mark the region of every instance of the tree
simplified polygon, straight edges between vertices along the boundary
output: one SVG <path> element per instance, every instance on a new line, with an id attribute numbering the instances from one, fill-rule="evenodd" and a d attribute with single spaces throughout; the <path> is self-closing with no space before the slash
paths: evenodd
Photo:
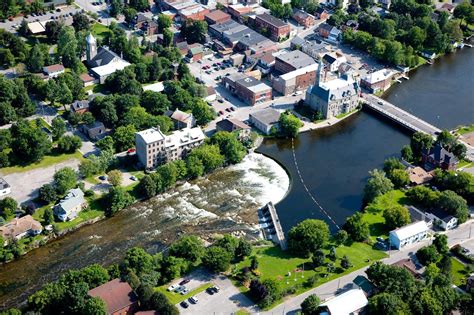
<path id="1" fill-rule="evenodd" d="M 395 158 L 391 157 L 393 158 L 386 159 L 384 162 L 383 171 L 388 174 L 389 173 L 396 169 L 404 170 L 405 168 L 403 164 L 401 163 L 399 159 Z"/>
<path id="2" fill-rule="evenodd" d="M 339 230 L 335 235 L 334 238 L 337 244 L 340 245 L 345 244 L 348 239 L 349 235 L 348 235 L 347 231 L 343 230 Z"/>
<path id="3" fill-rule="evenodd" d="M 143 196 L 148 199 L 154 197 L 157 193 L 157 189 L 155 181 L 153 180 L 151 176 L 147 175 L 145 175 L 145 176 L 141 178 L 139 183 L 138 188 L 142 195 Z"/>
<path id="4" fill-rule="evenodd" d="M 251 257 L 250 270 L 254 271 L 258 269 L 259 264 L 258 260 L 256 256 L 253 256 Z"/>
<path id="5" fill-rule="evenodd" d="M 246 153 L 246 150 L 242 143 L 238 140 L 236 135 L 225 131 L 220 131 L 213 135 L 210 142 L 218 145 L 221 153 L 226 157 L 226 161 L 231 164 L 239 163 L 242 160 Z"/>
<path id="6" fill-rule="evenodd" d="M 288 245 L 289 249 L 295 253 L 304 257 L 309 257 L 311 253 L 323 247 L 327 242 L 329 238 L 329 230 L 328 226 L 324 221 L 311 219 L 306 219 L 291 229 L 288 233 Z"/>
<path id="7" fill-rule="evenodd" d="M 76 32 L 85 31 L 89 30 L 90 26 L 90 21 L 87 15 L 81 13 L 77 13 L 73 15 L 73 20 L 72 25 L 74 28 Z"/>
<path id="8" fill-rule="evenodd" d="M 106 211 L 106 215 L 113 216 L 117 212 L 128 206 L 129 206 L 133 203 L 134 199 L 126 190 L 121 187 L 111 187 L 109 191 L 105 198 L 106 204 L 107 206 Z"/>
<path id="9" fill-rule="evenodd" d="M 385 209 L 383 213 L 383 216 L 385 220 L 385 223 L 388 229 L 391 230 L 404 226 L 410 223 L 411 221 L 410 214 L 407 208 L 400 205 L 397 205 L 390 208 Z"/>
<path id="10" fill-rule="evenodd" d="M 368 240 L 370 236 L 370 232 L 368 223 L 365 221 L 363 221 L 362 213 L 358 212 L 356 212 L 356 213 L 348 218 L 344 226 L 344 228 L 349 234 L 354 241 L 363 241 Z"/>
<path id="11" fill-rule="evenodd" d="M 370 314 L 400 315 L 406 314 L 410 313 L 409 309 L 407 305 L 400 297 L 395 294 L 387 293 L 381 293 L 376 295 L 369 299 L 369 303 L 368 307 Z"/>
<path id="12" fill-rule="evenodd" d="M 57 200 L 58 199 L 57 195 L 56 190 L 52 184 L 44 184 L 39 190 L 39 197 L 43 202 L 48 203 L 48 204 Z"/>
<path id="13" fill-rule="evenodd" d="M 171 30 L 167 29 L 164 29 L 163 32 L 163 46 L 168 47 L 173 43 L 174 34 Z"/>
<path id="14" fill-rule="evenodd" d="M 416 255 L 421 264 L 428 266 L 429 264 L 434 263 L 438 261 L 440 256 L 439 255 L 435 246 L 434 245 L 430 245 L 422 248 L 417 251 Z"/>
<path id="15" fill-rule="evenodd" d="M 169 248 L 169 253 L 170 255 L 183 258 L 193 263 L 197 262 L 204 254 L 205 251 L 204 246 L 202 241 L 195 236 L 191 235 L 192 236 L 184 236 L 177 241 L 172 244 Z"/>
<path id="16" fill-rule="evenodd" d="M 371 176 L 367 182 L 364 188 L 364 201 L 369 202 L 373 201 L 376 197 L 380 196 L 386 193 L 394 188 L 394 186 L 390 180 L 385 177 L 385 172 L 375 169 L 369 172 L 370 176 Z"/>
<path id="17" fill-rule="evenodd" d="M 279 120 L 280 134 L 285 137 L 289 137 L 293 138 L 297 136 L 299 130 L 303 125 L 303 123 L 295 116 L 289 112 L 288 112 L 281 114 Z"/>
<path id="18" fill-rule="evenodd" d="M 202 162 L 205 172 L 209 172 L 223 165 L 224 161 L 224 157 L 220 153 L 219 147 L 215 145 L 210 145 L 204 144 L 194 149 L 189 155 L 189 157 L 196 157 Z"/>
<path id="19" fill-rule="evenodd" d="M 400 188 L 405 186 L 409 184 L 410 182 L 409 176 L 407 172 L 403 169 L 395 169 L 388 173 L 387 174 L 388 179 L 392 182 L 395 188 Z"/>
<path id="20" fill-rule="evenodd" d="M 318 310 L 320 303 L 320 299 L 315 294 L 311 294 L 302 302 L 301 307 L 301 313 L 304 315 L 315 315 L 319 313 Z"/>
<path id="21" fill-rule="evenodd" d="M 204 100 L 199 98 L 194 98 L 193 101 L 192 109 L 192 113 L 195 118 L 198 125 L 205 125 L 211 121 L 215 116 L 215 115 L 214 111 L 210 108 Z"/>
<path id="22" fill-rule="evenodd" d="M 0 200 L 0 215 L 5 219 L 6 219 L 14 215 L 14 214 L 17 209 L 18 205 L 15 199 L 14 199 L 10 197 L 5 197 L 4 199 Z"/>
<path id="23" fill-rule="evenodd" d="M 413 156 L 418 160 L 421 156 L 422 150 L 428 150 L 432 147 L 433 143 L 433 138 L 429 135 L 425 134 L 421 132 L 417 132 L 413 134 L 410 142 L 410 146 L 412 150 L 413 154 Z"/>
<path id="24" fill-rule="evenodd" d="M 112 137 L 114 141 L 116 150 L 117 152 L 121 152 L 134 147 L 135 141 L 135 135 L 136 131 L 137 131 L 133 125 L 129 125 L 125 126 L 121 126 L 116 129 Z"/>
<path id="25" fill-rule="evenodd" d="M 473 14 L 474 16 L 474 6 L 467 1 L 464 1 L 456 6 L 453 12 L 453 16 L 461 20 L 461 22 L 467 21 L 467 23 L 472 23 L 473 19 L 474 19 Z"/>
<path id="26" fill-rule="evenodd" d="M 76 172 L 71 168 L 69 167 L 65 167 L 60 169 L 54 174 L 54 186 L 58 195 L 63 195 L 69 190 L 73 188 L 76 186 L 77 178 Z"/>
<path id="27" fill-rule="evenodd" d="M 16 120 L 17 116 L 15 110 L 10 103 L 6 102 L 0 102 L 0 125 L 3 125 L 8 124 L 15 120 Z"/>
<path id="28" fill-rule="evenodd" d="M 129 6 L 137 10 L 138 11 L 143 11 L 147 9 L 149 9 L 149 5 L 147 0 L 130 0 L 129 2 Z"/>
<path id="29" fill-rule="evenodd" d="M 66 124 L 64 120 L 61 117 L 57 116 L 52 121 L 52 135 L 54 140 L 56 140 L 60 138 L 66 131 Z"/>
<path id="30" fill-rule="evenodd" d="M 74 28 L 70 26 L 64 26 L 60 31 L 58 39 L 58 54 L 61 58 L 62 62 L 65 67 L 70 67 L 74 68 L 76 64 L 80 62 L 77 52 L 77 47 L 78 43 L 75 34 Z"/>
<path id="31" fill-rule="evenodd" d="M 82 315 L 106 315 L 107 313 L 107 308 L 105 302 L 101 299 L 97 297 L 90 297 L 92 298 L 88 298 L 85 302 L 85 305 L 82 307 L 81 312 Z"/>
<path id="32" fill-rule="evenodd" d="M 125 21 L 130 24 L 132 23 L 137 15 L 137 10 L 131 7 L 127 7 L 123 10 L 124 18 L 125 16 Z"/>
<path id="33" fill-rule="evenodd" d="M 43 131 L 26 121 L 19 121 L 13 125 L 10 129 L 12 137 L 11 148 L 14 155 L 18 161 L 25 163 L 29 163 L 41 160 L 45 154 L 49 152 L 51 148 L 51 144 L 47 136 Z"/>
<path id="34" fill-rule="evenodd" d="M 192 179 L 198 178 L 204 174 L 204 167 L 203 163 L 199 157 L 195 156 L 188 156 L 186 160 L 186 164 L 189 177 Z"/>
<path id="35" fill-rule="evenodd" d="M 386 265 L 381 262 L 376 262 L 367 269 L 366 273 L 370 281 L 383 292 L 396 294 L 398 296 L 403 300 L 410 301 L 418 290 L 417 285 L 414 278 L 407 269 L 400 267 Z"/>
<path id="36" fill-rule="evenodd" d="M 185 23 L 183 23 L 181 30 L 181 35 L 186 39 L 189 44 L 192 44 L 197 42 L 200 43 L 204 43 L 207 32 L 207 23 L 204 21 L 196 21 L 188 19 Z"/>
<path id="37" fill-rule="evenodd" d="M 59 35 L 61 30 L 63 26 L 63 24 L 58 21 L 48 21 L 45 26 L 45 31 L 46 35 L 50 42 L 55 42 L 59 39 Z"/>
<path id="38" fill-rule="evenodd" d="M 54 221 L 54 219 L 53 210 L 49 207 L 45 209 L 43 216 L 43 225 L 47 226 L 48 225 L 52 224 Z"/>
<path id="39" fill-rule="evenodd" d="M 318 250 L 312 254 L 312 262 L 315 267 L 318 267 L 323 265 L 325 261 L 326 256 L 322 250 Z"/>
<path id="40" fill-rule="evenodd" d="M 170 102 L 167 98 L 165 94 L 155 92 L 151 91 L 145 91 L 141 96 L 140 101 L 140 105 L 145 108 L 148 113 L 155 115 L 161 115 L 165 113 L 171 106 Z"/>
<path id="41" fill-rule="evenodd" d="M 123 5 L 121 1 L 119 0 L 111 0 L 110 4 L 109 13 L 112 17 L 116 17 L 123 12 Z"/>
<path id="42" fill-rule="evenodd" d="M 437 201 L 439 207 L 440 207 L 449 213 L 457 217 L 459 223 L 463 223 L 467 220 L 469 213 L 466 200 L 457 194 L 453 191 L 449 190 L 444 190 L 446 191 L 441 192 Z"/>
<path id="43" fill-rule="evenodd" d="M 37 72 L 41 72 L 45 64 L 45 56 L 42 48 L 39 44 L 35 44 L 29 53 L 28 59 L 26 60 L 26 64 L 29 71 L 37 73 Z"/>
<path id="44" fill-rule="evenodd" d="M 250 256 L 252 252 L 252 246 L 249 241 L 246 241 L 248 240 L 241 238 L 243 239 L 239 239 L 239 243 L 235 251 L 235 259 L 239 261 L 241 261 L 246 257 Z"/>
<path id="45" fill-rule="evenodd" d="M 86 112 L 81 115 L 82 121 L 83 123 L 87 125 L 91 124 L 95 122 L 95 118 L 91 112 Z"/>
<path id="46" fill-rule="evenodd" d="M 449 251 L 448 243 L 448 239 L 447 235 L 443 234 L 436 234 L 435 237 L 434 241 L 433 239 L 433 244 L 435 247 L 438 253 L 443 254 L 441 255 L 446 255 Z"/>
<path id="47" fill-rule="evenodd" d="M 407 35 L 407 38 L 408 44 L 412 46 L 415 50 L 420 50 L 422 47 L 423 42 L 425 41 L 426 35 L 425 31 L 419 27 L 417 26 L 413 26 L 409 31 Z"/>
<path id="48" fill-rule="evenodd" d="M 202 259 L 204 265 L 212 271 L 217 272 L 222 272 L 227 271 L 230 266 L 231 261 L 232 257 L 231 253 L 230 253 L 221 247 L 217 246 L 212 246 L 207 249 L 205 254 Z"/>
<path id="49" fill-rule="evenodd" d="M 95 145 L 102 151 L 108 151 L 114 153 L 114 146 L 115 146 L 113 138 L 111 136 L 107 136 L 97 141 Z"/>
<path id="50" fill-rule="evenodd" d="M 164 14 L 160 14 L 157 21 L 159 32 L 161 33 L 166 29 L 170 27 L 172 22 L 170 17 Z"/>
<path id="51" fill-rule="evenodd" d="M 122 173 L 118 170 L 112 170 L 107 173 L 108 178 L 107 178 L 109 183 L 113 186 L 120 186 L 122 182 Z"/>
<path id="52" fill-rule="evenodd" d="M 351 267 L 352 265 L 349 259 L 345 254 L 341 260 L 341 267 L 345 269 L 347 269 Z"/>
<path id="53" fill-rule="evenodd" d="M 62 136 L 58 141 L 58 150 L 61 152 L 68 153 L 72 153 L 74 152 L 81 147 L 82 143 L 82 141 L 80 137 L 76 136 L 72 136 L 66 135 L 67 136 Z"/>

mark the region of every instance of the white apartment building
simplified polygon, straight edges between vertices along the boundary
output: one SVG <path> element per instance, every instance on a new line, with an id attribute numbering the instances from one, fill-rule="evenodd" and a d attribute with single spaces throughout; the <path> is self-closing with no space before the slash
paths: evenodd
<path id="1" fill-rule="evenodd" d="M 200 127 L 190 128 L 183 128 L 185 129 L 175 131 L 169 135 L 163 134 L 159 128 L 152 128 L 135 133 L 136 153 L 140 162 L 145 168 L 150 169 L 154 168 L 166 162 L 182 159 L 191 149 L 200 145 L 204 141 L 205 136 Z"/>

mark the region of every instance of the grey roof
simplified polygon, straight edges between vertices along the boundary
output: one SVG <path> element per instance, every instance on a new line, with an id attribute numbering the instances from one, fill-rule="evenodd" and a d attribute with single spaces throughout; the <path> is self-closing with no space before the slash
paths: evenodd
<path id="1" fill-rule="evenodd" d="M 334 27 L 326 23 L 321 23 L 323 24 L 320 24 L 318 28 L 320 29 L 324 29 L 328 31 L 329 33 L 332 29 Z"/>
<path id="2" fill-rule="evenodd" d="M 356 81 L 350 80 L 346 75 L 340 78 L 312 86 L 310 89 L 310 93 L 328 102 L 343 99 L 349 96 L 356 95 L 358 92 L 358 86 Z"/>
<path id="3" fill-rule="evenodd" d="M 231 34 L 235 32 L 239 32 L 242 29 L 247 27 L 234 21 L 235 20 L 228 20 L 228 21 L 221 23 L 214 24 L 209 26 L 209 28 L 216 32 L 220 34 L 224 34 L 222 33 L 227 32 Z"/>
<path id="4" fill-rule="evenodd" d="M 321 14 L 325 12 L 327 13 L 327 12 L 322 6 L 318 6 L 318 7 L 315 12 L 319 14 Z"/>
<path id="5" fill-rule="evenodd" d="M 105 131 L 105 127 L 103 123 L 99 121 L 96 121 L 92 123 L 87 125 L 84 125 L 83 127 L 85 132 L 87 132 L 90 137 L 93 138 L 102 133 Z"/>
<path id="6" fill-rule="evenodd" d="M 263 123 L 268 125 L 277 123 L 280 117 L 281 113 L 278 111 L 274 109 L 270 108 L 266 108 L 266 109 L 250 114 L 253 117 L 259 121 Z"/>
<path id="7" fill-rule="evenodd" d="M 295 50 L 288 53 L 280 55 L 276 57 L 276 60 L 279 60 L 292 66 L 296 69 L 304 68 L 305 67 L 316 63 L 314 59 L 308 55 L 298 50 Z"/>
<path id="8" fill-rule="evenodd" d="M 230 119 L 225 119 L 220 121 L 216 123 L 216 127 L 218 127 L 218 129 L 230 132 L 237 130 L 245 129 L 249 129 L 250 127 L 243 122 L 235 119 L 229 118 Z"/>
<path id="9" fill-rule="evenodd" d="M 459 161 L 456 156 L 452 153 L 443 148 L 442 146 L 438 144 L 429 150 L 429 151 L 425 149 L 423 153 L 430 156 L 431 157 L 436 161 L 440 163 L 447 163 L 449 164 L 456 163 Z"/>
<path id="10" fill-rule="evenodd" d="M 120 58 L 117 54 L 105 47 L 99 47 L 97 54 L 88 62 L 91 67 L 97 67 L 109 64 L 115 57 Z"/>
<path id="11" fill-rule="evenodd" d="M 88 109 L 89 107 L 89 101 L 87 100 L 76 100 L 75 102 L 71 104 L 71 108 L 75 111 L 83 109 Z"/>
<path id="12" fill-rule="evenodd" d="M 67 212 L 71 210 L 81 204 L 85 203 L 85 201 L 84 194 L 80 188 L 75 188 L 77 189 L 71 189 L 64 198 L 57 205 Z"/>
<path id="13" fill-rule="evenodd" d="M 259 15 L 258 14 L 257 18 L 262 20 L 271 25 L 277 27 L 281 27 L 289 25 L 283 21 L 282 20 L 271 15 L 267 13 L 264 13 Z"/>
<path id="14" fill-rule="evenodd" d="M 323 61 L 328 62 L 326 63 L 330 64 L 334 63 L 337 59 L 332 56 L 329 54 L 325 54 L 323 57 Z"/>
<path id="15" fill-rule="evenodd" d="M 4 178 L 0 178 L 0 189 L 5 189 L 10 187 L 10 185 L 6 182 Z"/>
<path id="16" fill-rule="evenodd" d="M 455 217 L 448 213 L 446 211 L 439 208 L 435 208 L 435 209 L 428 211 L 437 217 L 439 219 L 447 223 L 452 219 L 455 218 Z"/>
<path id="17" fill-rule="evenodd" d="M 293 45 L 297 45 L 301 46 L 306 42 L 305 39 L 302 38 L 298 36 L 296 36 L 291 40 L 291 44 Z"/>
<path id="18" fill-rule="evenodd" d="M 264 43 L 265 42 L 269 42 L 270 46 L 274 42 L 270 40 L 264 36 L 250 29 L 247 30 L 235 35 L 240 36 L 239 42 L 243 45 L 247 47 L 255 46 L 255 45 Z"/>

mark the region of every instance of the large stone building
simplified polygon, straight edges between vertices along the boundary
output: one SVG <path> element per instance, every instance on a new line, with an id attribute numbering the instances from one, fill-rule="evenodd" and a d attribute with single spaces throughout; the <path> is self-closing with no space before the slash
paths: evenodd
<path id="1" fill-rule="evenodd" d="M 310 85 L 314 84 L 316 76 L 316 72 L 318 68 L 318 64 L 308 55 L 298 50 L 294 50 L 294 51 L 275 57 L 275 70 L 272 76 L 272 87 L 278 92 L 284 95 L 288 95 L 295 92 L 307 89 Z"/>
<path id="2" fill-rule="evenodd" d="M 152 128 L 138 132 L 135 135 L 136 153 L 140 162 L 145 168 L 150 169 L 154 168 L 166 162 L 182 159 L 191 149 L 200 145 L 205 140 L 205 136 L 200 127 L 182 129 L 172 132 L 169 136 L 162 133 L 159 128 Z"/>
<path id="3" fill-rule="evenodd" d="M 322 82 L 322 64 L 320 61 L 316 83 L 307 90 L 306 95 L 305 103 L 315 110 L 321 113 L 326 119 L 350 112 L 356 109 L 358 105 L 360 90 L 358 84 L 351 76 L 347 74 L 339 78 L 325 82 Z"/>

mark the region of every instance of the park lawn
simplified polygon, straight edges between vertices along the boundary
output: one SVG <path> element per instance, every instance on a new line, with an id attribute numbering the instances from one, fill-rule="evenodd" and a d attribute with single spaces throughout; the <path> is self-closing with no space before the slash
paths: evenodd
<path id="1" fill-rule="evenodd" d="M 457 133 L 461 135 L 471 132 L 474 132 L 474 124 L 469 125 L 460 127 L 456 130 L 456 134 Z"/>
<path id="2" fill-rule="evenodd" d="M 465 284 L 465 280 L 467 276 L 467 274 L 465 270 L 465 265 L 453 257 L 451 257 L 452 267 L 451 273 L 452 277 L 453 283 L 454 284 L 459 287 Z"/>
<path id="3" fill-rule="evenodd" d="M 407 203 L 404 191 L 398 190 L 393 190 L 383 195 L 378 197 L 364 209 L 363 216 L 363 220 L 369 224 L 371 239 L 374 240 L 378 237 L 383 237 L 388 235 L 389 231 L 385 226 L 385 220 L 383 217 L 383 211 L 388 208 L 398 205 L 403 205 Z"/>
<path id="4" fill-rule="evenodd" d="M 294 294 L 295 296 L 313 288 L 304 284 L 307 279 L 316 275 L 318 279 L 315 286 L 318 286 L 352 272 L 380 259 L 387 257 L 384 252 L 373 249 L 370 245 L 363 243 L 353 243 L 349 246 L 341 246 L 336 248 L 336 254 L 338 258 L 334 263 L 335 269 L 334 273 L 327 274 L 326 267 L 319 267 L 315 269 L 311 269 L 311 259 L 307 259 L 295 257 L 289 253 L 281 250 L 278 246 L 269 246 L 254 248 L 251 256 L 256 256 L 259 264 L 258 269 L 261 280 L 270 279 L 274 279 L 279 283 L 282 290 L 290 288 L 296 285 L 299 285 Z M 346 254 L 353 266 L 345 270 L 340 267 L 340 259 Z M 236 265 L 237 270 L 250 266 L 250 257 Z M 241 285 L 238 281 L 233 281 L 242 293 L 248 293 L 249 289 Z M 282 301 L 275 301 L 268 309 L 273 308 Z M 329 254 L 329 249 L 324 249 L 325 254 Z M 331 262 L 327 258 L 325 262 Z M 290 271 L 290 276 L 287 275 Z"/>
<path id="5" fill-rule="evenodd" d="M 78 216 L 74 219 L 70 221 L 64 222 L 56 222 L 53 224 L 55 228 L 59 231 L 61 231 L 67 229 L 72 228 L 83 222 L 100 217 L 104 215 L 104 212 L 100 210 L 94 209 L 90 209 L 88 210 L 84 210 L 80 212 Z"/>
<path id="6" fill-rule="evenodd" d="M 45 156 L 42 160 L 36 163 L 28 164 L 30 165 L 20 166 L 20 165 L 2 168 L 0 170 L 0 174 L 5 175 L 15 173 L 19 173 L 29 171 L 38 168 L 43 168 L 66 161 L 72 159 L 76 159 L 81 160 L 83 159 L 82 155 L 78 150 L 74 153 L 67 154 L 49 155 Z"/>
<path id="7" fill-rule="evenodd" d="M 214 285 L 211 283 L 206 283 L 195 289 L 191 291 L 187 294 L 186 295 L 182 295 L 179 293 L 171 292 L 167 291 L 167 289 L 169 285 L 167 284 L 156 288 L 156 290 L 164 294 L 169 300 L 172 305 L 177 304 L 201 292 L 205 291 L 205 290 Z"/>
<path id="8" fill-rule="evenodd" d="M 99 23 L 96 23 L 92 25 L 92 32 L 94 36 L 102 38 L 103 37 L 108 33 L 110 32 L 110 29 L 106 26 Z"/>

